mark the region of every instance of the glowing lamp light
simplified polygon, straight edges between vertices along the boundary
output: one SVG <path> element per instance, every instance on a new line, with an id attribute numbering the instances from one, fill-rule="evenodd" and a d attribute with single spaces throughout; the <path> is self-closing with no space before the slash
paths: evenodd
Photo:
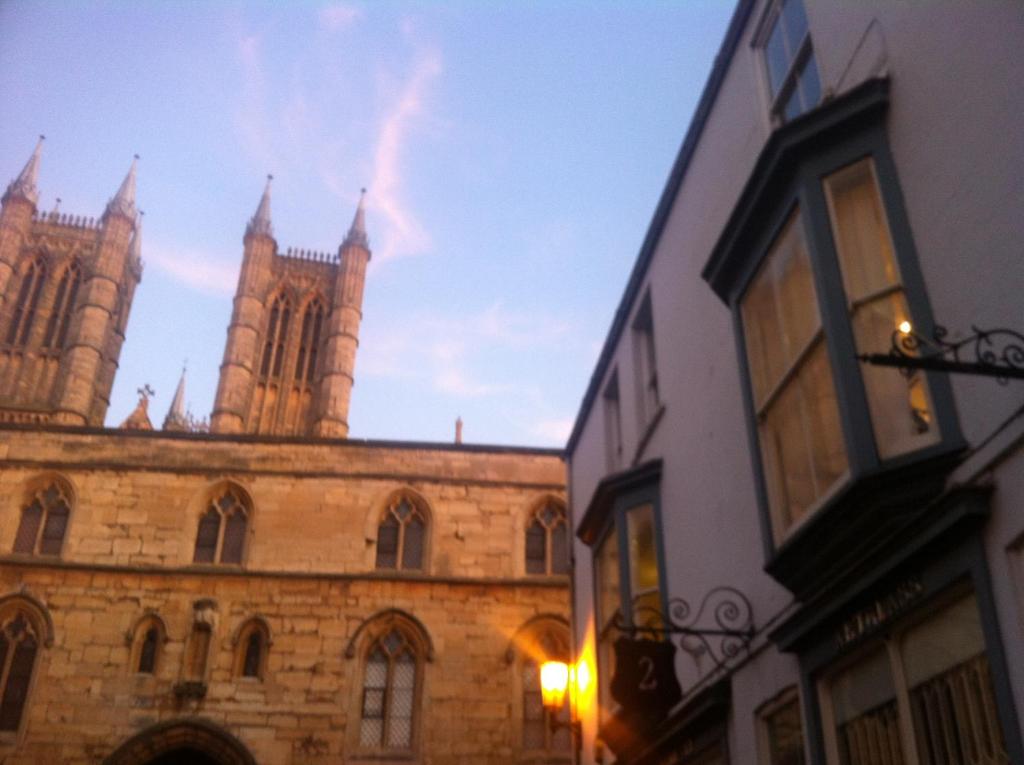
<path id="1" fill-rule="evenodd" d="M 564 662 L 548 661 L 542 664 L 540 670 L 541 689 L 544 707 L 553 710 L 562 709 L 569 682 L 569 667 Z"/>
<path id="2" fill-rule="evenodd" d="M 909 335 L 912 331 L 912 326 L 910 322 L 904 319 L 898 326 L 898 330 L 905 335 Z"/>

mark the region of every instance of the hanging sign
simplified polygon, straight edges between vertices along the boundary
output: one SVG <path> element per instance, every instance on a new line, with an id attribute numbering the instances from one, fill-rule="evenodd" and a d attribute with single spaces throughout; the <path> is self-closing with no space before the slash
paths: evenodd
<path id="1" fill-rule="evenodd" d="M 615 674 L 611 680 L 610 693 L 628 715 L 638 715 L 650 721 L 661 721 L 682 698 L 682 692 L 676 676 L 674 662 L 675 647 L 671 642 L 642 639 L 636 641 L 621 636 L 614 644 L 615 656 Z"/>

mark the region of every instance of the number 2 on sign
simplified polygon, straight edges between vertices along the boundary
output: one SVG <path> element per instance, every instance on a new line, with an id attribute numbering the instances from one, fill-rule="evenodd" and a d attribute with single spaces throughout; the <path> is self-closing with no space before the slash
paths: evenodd
<path id="1" fill-rule="evenodd" d="M 639 660 L 639 665 L 643 676 L 641 681 L 638 686 L 640 691 L 651 691 L 657 689 L 657 681 L 654 674 L 655 665 L 653 659 L 644 655 Z"/>

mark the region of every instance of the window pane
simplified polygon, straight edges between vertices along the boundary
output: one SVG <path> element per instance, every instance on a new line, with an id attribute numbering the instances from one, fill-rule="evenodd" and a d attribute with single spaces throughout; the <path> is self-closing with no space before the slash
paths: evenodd
<path id="1" fill-rule="evenodd" d="M 379 718 L 368 718 L 364 716 L 361 722 L 360 733 L 360 744 L 367 747 L 380 746 L 383 736 L 383 719 Z"/>
<path id="2" fill-rule="evenodd" d="M 569 552 L 568 531 L 566 523 L 563 521 L 554 527 L 551 532 L 551 574 L 565 574 L 569 572 Z"/>
<path id="3" fill-rule="evenodd" d="M 847 464 L 831 370 L 823 340 L 819 340 L 797 374 L 789 381 L 764 415 L 759 430 L 770 503 L 778 537 L 807 513 L 818 499 L 829 490 L 846 471 Z"/>
<path id="4" fill-rule="evenodd" d="M 996 711 L 996 705 L 978 610 L 974 597 L 968 597 L 937 614 L 908 632 L 903 642 L 901 651 L 910 694 L 916 740 L 922 763 L 926 765 L 945 763 L 1009 763 L 1001 728 Z"/>
<path id="5" fill-rule="evenodd" d="M 245 514 L 240 510 L 236 510 L 227 518 L 221 557 L 221 563 L 241 564 L 247 523 Z"/>
<path id="6" fill-rule="evenodd" d="M 799 76 L 798 84 L 804 111 L 814 108 L 819 102 L 821 98 L 821 88 L 814 55 L 812 51 L 804 61 Z"/>
<path id="7" fill-rule="evenodd" d="M 378 529 L 376 568 L 394 569 L 397 564 L 397 553 L 399 528 L 397 520 L 389 513 Z"/>
<path id="8" fill-rule="evenodd" d="M 918 371 L 908 378 L 895 369 L 862 364 L 862 374 L 866 390 L 876 444 L 880 457 L 887 458 L 935 443 L 940 435 L 933 419 L 929 390 L 923 372 Z M 857 348 L 863 352 L 882 351 L 890 347 L 892 334 L 896 327 L 909 318 L 903 291 L 895 291 L 859 305 L 853 313 L 852 321 Z"/>
<path id="9" fill-rule="evenodd" d="M 878 648 L 856 665 L 839 674 L 831 683 L 831 701 L 837 729 L 837 743 L 843 765 L 900 765 L 904 762 L 899 735 L 899 715 L 888 657 L 885 648 Z"/>
<path id="10" fill-rule="evenodd" d="M 49 507 L 47 512 L 40 544 L 40 554 L 55 555 L 60 553 L 69 514 L 69 510 L 66 504 L 61 500 L 54 505 Z"/>
<path id="11" fill-rule="evenodd" d="M 771 88 L 772 98 L 776 96 L 784 80 L 789 67 L 789 58 L 786 49 L 782 19 L 781 15 L 776 21 L 765 47 L 765 55 Z"/>
<path id="12" fill-rule="evenodd" d="M 617 544 L 617 536 L 613 527 L 599 547 L 596 558 L 597 580 L 597 607 L 598 624 L 602 628 L 608 624 L 621 605 L 620 580 L 620 575 Z"/>
<path id="13" fill-rule="evenodd" d="M 817 332 L 820 325 L 812 270 L 803 237 L 798 213 L 794 213 L 773 245 L 742 302 L 742 310 L 755 402 L 760 409 L 766 397 L 779 383 Z"/>
<path id="14" fill-rule="evenodd" d="M 659 580 L 653 505 L 646 504 L 631 509 L 626 513 L 629 554 L 630 586 L 633 603 L 634 621 L 639 624 L 648 624 L 657 620 L 660 613 Z"/>
<path id="15" fill-rule="evenodd" d="M 247 640 L 242 675 L 248 677 L 259 677 L 259 672 L 263 642 L 261 633 L 257 629 L 252 632 Z"/>
<path id="16" fill-rule="evenodd" d="M 781 24 L 785 29 L 790 57 L 795 56 L 804 37 L 807 33 L 808 24 L 803 3 L 799 0 L 785 0 L 782 7 L 781 16 Z"/>
<path id="17" fill-rule="evenodd" d="M 0 731 L 16 731 L 20 723 L 27 695 L 37 649 L 36 642 L 30 634 L 26 634 L 15 645 L 0 705 Z"/>
<path id="18" fill-rule="evenodd" d="M 802 724 L 798 697 L 794 698 L 764 717 L 767 733 L 770 765 L 801 765 L 805 762 L 804 754 Z"/>
<path id="19" fill-rule="evenodd" d="M 880 290 L 901 283 L 895 260 L 888 225 L 874 178 L 871 160 L 864 160 L 828 176 L 825 181 L 835 242 L 848 301 L 857 301 Z"/>
<path id="20" fill-rule="evenodd" d="M 42 507 L 39 501 L 35 500 L 23 510 L 12 552 L 33 554 L 42 516 Z"/>
<path id="21" fill-rule="evenodd" d="M 194 562 L 214 562 L 220 523 L 220 515 L 216 510 L 211 508 L 201 517 L 197 532 L 196 546 L 194 556 Z"/>
<path id="22" fill-rule="evenodd" d="M 413 515 L 405 525 L 402 552 L 402 569 L 407 570 L 421 570 L 423 566 L 423 552 L 425 532 L 425 524 L 418 515 Z"/>
<path id="23" fill-rule="evenodd" d="M 538 521 L 534 521 L 526 531 L 525 542 L 526 572 L 530 574 L 546 574 L 546 553 L 547 531 Z"/>
<path id="24" fill-rule="evenodd" d="M 156 628 L 151 628 L 147 630 L 140 652 L 139 664 L 137 670 L 140 673 L 147 673 L 151 674 L 154 673 L 156 657 L 158 638 L 158 632 Z"/>

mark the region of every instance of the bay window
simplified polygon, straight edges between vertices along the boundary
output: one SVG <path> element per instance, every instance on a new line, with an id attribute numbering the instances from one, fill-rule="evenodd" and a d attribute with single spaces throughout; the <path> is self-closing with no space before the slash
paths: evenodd
<path id="1" fill-rule="evenodd" d="M 599 486 L 577 530 L 581 539 L 593 549 L 594 574 L 595 622 L 597 629 L 597 660 L 600 718 L 603 724 L 617 708 L 609 693 L 614 668 L 614 643 L 621 634 L 621 626 L 645 628 L 653 631 L 639 635 L 654 640 L 661 625 L 664 608 L 661 537 L 658 504 L 658 483 L 660 479 L 661 461 L 656 460 L 608 477 Z"/>
<path id="2" fill-rule="evenodd" d="M 733 311 L 744 383 L 744 399 L 754 450 L 753 457 L 769 573 L 797 594 L 806 595 L 843 568 L 843 557 L 893 517 L 886 509 L 896 503 L 923 505 L 935 494 L 963 446 L 956 420 L 950 383 L 942 375 L 920 371 L 905 377 L 899 370 L 860 364 L 858 354 L 887 353 L 900 326 L 928 336 L 934 324 L 884 126 L 889 81 L 870 80 L 776 130 L 767 142 L 702 274 Z"/>

